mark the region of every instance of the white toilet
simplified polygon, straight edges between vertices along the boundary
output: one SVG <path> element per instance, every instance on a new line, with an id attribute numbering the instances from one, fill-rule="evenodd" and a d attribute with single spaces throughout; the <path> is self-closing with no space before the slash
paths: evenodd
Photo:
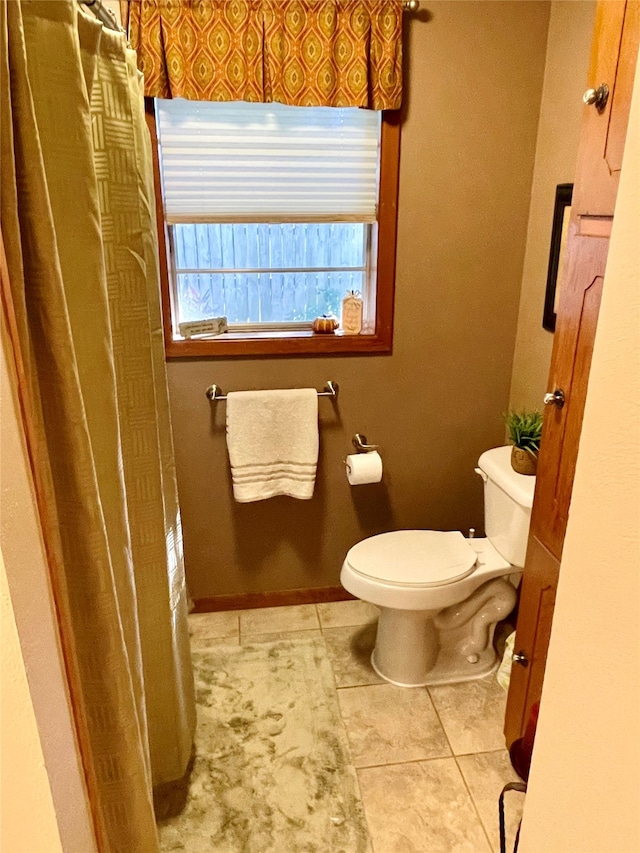
<path id="1" fill-rule="evenodd" d="M 375 646 L 371 659 L 372 667 L 387 682 L 406 687 L 442 684 L 479 678 L 494 670 L 498 662 L 493 646 L 494 625 L 512 611 L 525 557 L 536 477 L 517 474 L 510 465 L 511 447 L 499 447 L 482 453 L 476 471 L 484 480 L 484 493 L 486 538 L 467 539 L 458 531 L 405 530 L 381 534 L 361 541 L 349 550 L 341 570 L 341 583 L 348 592 L 381 608 Z"/>

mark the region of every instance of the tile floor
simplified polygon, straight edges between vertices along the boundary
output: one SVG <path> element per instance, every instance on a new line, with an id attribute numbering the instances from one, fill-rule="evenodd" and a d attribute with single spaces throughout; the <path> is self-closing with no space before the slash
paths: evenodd
<path id="1" fill-rule="evenodd" d="M 401 689 L 379 679 L 368 662 L 375 639 L 376 607 L 358 600 L 194 615 L 189 616 L 194 650 L 218 644 L 240 644 L 309 637 L 323 637 L 334 672 L 341 712 L 357 772 L 374 853 L 445 853 L 499 851 L 497 796 L 506 782 L 518 780 L 509 763 L 502 732 L 506 695 L 493 676 L 473 682 L 430 688 Z M 513 849 L 513 839 L 522 807 L 522 794 L 511 793 L 507 801 L 508 849 Z"/>

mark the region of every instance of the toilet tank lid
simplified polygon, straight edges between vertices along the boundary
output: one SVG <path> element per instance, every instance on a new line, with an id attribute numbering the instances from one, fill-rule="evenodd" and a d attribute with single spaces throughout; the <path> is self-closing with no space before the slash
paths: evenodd
<path id="1" fill-rule="evenodd" d="M 497 485 L 518 504 L 525 508 L 532 508 L 535 487 L 536 477 L 517 473 L 511 466 L 511 446 L 503 446 L 485 451 L 479 458 L 478 467 Z"/>

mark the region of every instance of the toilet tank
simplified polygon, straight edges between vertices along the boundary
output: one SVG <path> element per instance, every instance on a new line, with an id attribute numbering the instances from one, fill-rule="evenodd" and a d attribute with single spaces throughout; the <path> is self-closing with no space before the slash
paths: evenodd
<path id="1" fill-rule="evenodd" d="M 502 557 L 513 565 L 520 567 L 524 566 L 535 484 L 535 477 L 519 474 L 512 469 L 510 459 L 512 446 L 504 446 L 485 451 L 480 457 L 476 471 L 483 478 L 484 485 L 485 532 L 487 537 Z"/>

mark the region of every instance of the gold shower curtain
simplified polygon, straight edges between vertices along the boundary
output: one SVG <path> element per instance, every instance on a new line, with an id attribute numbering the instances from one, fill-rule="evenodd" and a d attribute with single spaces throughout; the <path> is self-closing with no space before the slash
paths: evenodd
<path id="1" fill-rule="evenodd" d="M 15 320 L 15 347 L 24 367 L 24 388 L 32 412 L 30 453 L 37 467 L 38 495 L 51 564 L 73 700 L 100 850 L 146 853 L 157 849 L 151 787 L 181 777 L 186 769 L 196 723 L 186 621 L 187 606 L 160 317 L 152 177 L 140 77 L 122 36 L 105 30 L 70 0 L 2 0 L 1 137 L 1 220 Z"/>

